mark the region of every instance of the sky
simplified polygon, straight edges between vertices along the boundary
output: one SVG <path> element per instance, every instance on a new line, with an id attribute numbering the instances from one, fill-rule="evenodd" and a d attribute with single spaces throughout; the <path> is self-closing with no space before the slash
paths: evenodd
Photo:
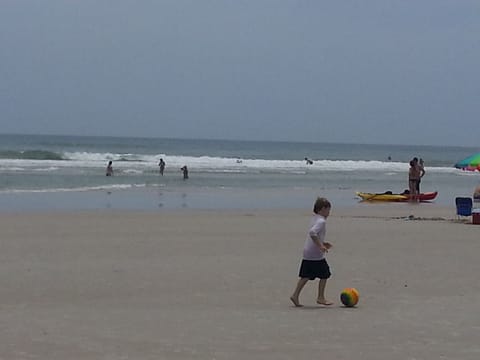
<path id="1" fill-rule="evenodd" d="M 387 144 L 479 146 L 480 84 L 480 0 L 216 0 L 109 0 L 0 0 L 0 133 L 121 136 Z"/>

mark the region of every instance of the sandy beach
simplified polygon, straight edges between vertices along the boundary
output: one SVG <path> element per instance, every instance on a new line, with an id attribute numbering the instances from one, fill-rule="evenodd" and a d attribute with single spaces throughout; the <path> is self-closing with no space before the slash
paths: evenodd
<path id="1" fill-rule="evenodd" d="M 310 210 L 255 210 L 205 211 L 185 210 L 158 212 L 102 211 L 1 214 L 0 289 L 0 359 L 276 359 L 480 359 L 479 330 L 480 274 L 480 227 L 456 220 L 455 207 L 398 204 L 333 208 L 327 223 L 327 239 L 335 245 L 328 255 L 333 275 L 327 286 L 326 294 L 335 304 L 329 308 L 315 305 L 316 283 L 308 283 L 300 299 L 306 307 L 296 308 L 288 301 L 296 282 L 302 248 L 311 214 Z M 346 287 L 356 287 L 361 294 L 357 308 L 343 308 L 339 300 L 340 291 Z"/>

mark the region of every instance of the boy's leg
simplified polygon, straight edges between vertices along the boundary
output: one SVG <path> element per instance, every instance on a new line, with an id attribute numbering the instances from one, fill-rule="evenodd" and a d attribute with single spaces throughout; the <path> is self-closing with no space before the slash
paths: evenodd
<path id="1" fill-rule="evenodd" d="M 299 296 L 301 291 L 309 279 L 307 278 L 300 278 L 297 283 L 296 289 L 290 298 L 290 299 L 296 307 L 299 307 L 304 306 L 299 303 Z"/>
<path id="2" fill-rule="evenodd" d="M 333 303 L 327 300 L 326 299 L 324 294 L 327 281 L 327 279 L 320 279 L 319 281 L 318 288 L 318 292 L 317 303 L 323 305 L 332 305 Z"/>

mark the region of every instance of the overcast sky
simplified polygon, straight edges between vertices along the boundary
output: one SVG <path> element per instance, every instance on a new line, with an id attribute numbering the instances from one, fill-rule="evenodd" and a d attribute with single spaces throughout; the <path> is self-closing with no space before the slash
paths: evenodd
<path id="1" fill-rule="evenodd" d="M 271 140 L 398 144 L 419 144 L 480 146 L 480 0 L 296 0 L 171 0 L 110 0 L 0 0 L 0 133 L 23 133 Z"/>

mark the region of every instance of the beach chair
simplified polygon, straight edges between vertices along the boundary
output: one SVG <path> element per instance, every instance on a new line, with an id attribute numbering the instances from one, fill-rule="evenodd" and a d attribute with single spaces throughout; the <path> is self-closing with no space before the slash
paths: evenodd
<path id="1" fill-rule="evenodd" d="M 456 211 L 457 217 L 459 220 L 461 216 L 470 216 L 472 215 L 472 211 L 473 203 L 472 198 L 468 197 L 456 197 L 455 199 L 456 207 Z"/>

